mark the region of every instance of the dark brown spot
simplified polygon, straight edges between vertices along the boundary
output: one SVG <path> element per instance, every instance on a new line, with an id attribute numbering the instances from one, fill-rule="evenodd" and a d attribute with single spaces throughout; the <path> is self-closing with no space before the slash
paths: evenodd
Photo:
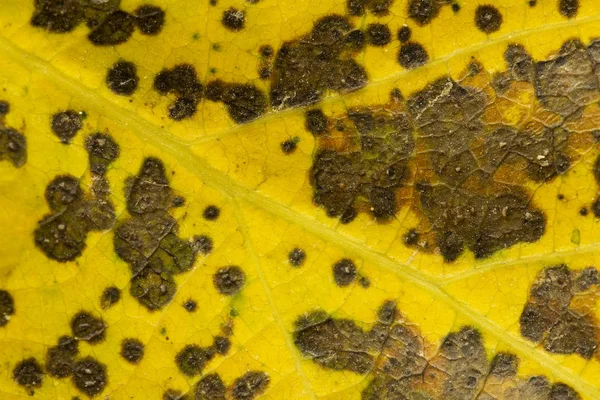
<path id="1" fill-rule="evenodd" d="M 137 69 L 134 63 L 126 61 L 119 61 L 110 68 L 106 78 L 106 82 L 111 91 L 119 95 L 129 96 L 134 93 L 138 86 L 139 79 L 137 75 Z"/>
<path id="2" fill-rule="evenodd" d="M 226 388 L 222 380 L 218 374 L 214 373 L 207 375 L 198 381 L 195 390 L 195 398 L 198 400 L 216 400 L 225 399 Z"/>
<path id="3" fill-rule="evenodd" d="M 96 344 L 104 340 L 106 327 L 103 321 L 93 316 L 89 312 L 81 311 L 72 318 L 70 323 L 72 332 L 75 339 L 86 341 L 92 344 Z"/>
<path id="4" fill-rule="evenodd" d="M 124 359 L 130 363 L 134 364 L 138 364 L 142 359 L 144 355 L 144 351 L 145 347 L 143 343 L 139 340 L 134 338 L 127 338 L 122 341 L 121 346 L 121 350 L 120 354 Z"/>
<path id="5" fill-rule="evenodd" d="M 291 154 L 296 150 L 297 146 L 297 140 L 291 139 L 281 142 L 280 146 L 283 153 L 287 155 Z"/>
<path id="6" fill-rule="evenodd" d="M 233 121 L 239 124 L 250 122 L 261 116 L 266 112 L 267 104 L 267 99 L 264 93 L 254 85 L 248 84 L 226 83 L 220 80 L 208 82 L 206 92 L 207 100 L 224 103 L 227 107 L 228 112 Z"/>
<path id="7" fill-rule="evenodd" d="M 441 5 L 445 3 L 444 1 L 436 0 L 410 0 L 408 3 L 408 16 L 420 25 L 426 25 L 430 23 L 433 19 L 437 17 L 441 9 Z"/>
<path id="8" fill-rule="evenodd" d="M 299 267 L 303 265 L 305 261 L 306 257 L 306 255 L 305 251 L 299 248 L 294 248 L 289 252 L 288 257 L 288 261 L 291 266 L 295 267 Z"/>
<path id="9" fill-rule="evenodd" d="M 93 173 L 99 175 L 104 175 L 111 163 L 115 161 L 120 156 L 120 149 L 117 143 L 109 135 L 102 133 L 94 133 L 86 138 L 85 143 L 85 147 L 88 153 L 90 168 Z"/>
<path id="10" fill-rule="evenodd" d="M 333 265 L 333 274 L 335 282 L 338 286 L 343 287 L 350 285 L 356 277 L 357 272 L 356 267 L 353 261 L 349 259 L 342 259 Z"/>
<path id="11" fill-rule="evenodd" d="M 408 26 L 404 25 L 399 29 L 397 34 L 398 40 L 402 43 L 404 43 L 410 40 L 412 33 L 411 29 Z"/>
<path id="12" fill-rule="evenodd" d="M 79 353 L 78 342 L 75 338 L 68 336 L 63 336 L 59 338 L 57 345 L 48 349 L 46 356 L 46 369 L 49 375 L 59 378 L 63 378 L 71 375 L 73 372 L 75 362 L 75 358 Z"/>
<path id="13" fill-rule="evenodd" d="M 537 0 L 529 0 L 528 4 L 529 4 L 530 7 L 535 7 L 537 4 Z"/>
<path id="14" fill-rule="evenodd" d="M 7 290 L 0 289 L 0 327 L 3 327 L 7 325 L 15 311 L 14 301 L 12 296 Z"/>
<path id="15" fill-rule="evenodd" d="M 120 300 L 121 294 L 121 290 L 114 286 L 110 287 L 107 287 L 103 292 L 100 299 L 101 308 L 105 310 L 110 308 Z"/>
<path id="16" fill-rule="evenodd" d="M 35 10 L 30 22 L 33 26 L 45 29 L 50 32 L 59 33 L 65 33 L 73 31 L 82 21 L 84 16 L 84 10 L 79 0 L 63 0 L 59 1 L 49 0 L 35 0 Z"/>
<path id="17" fill-rule="evenodd" d="M 10 109 L 10 105 L 7 101 L 1 100 L 0 101 L 0 117 L 1 117 L 9 113 Z"/>
<path id="18" fill-rule="evenodd" d="M 120 10 L 109 13 L 104 20 L 98 25 L 94 29 L 88 36 L 89 40 L 94 44 L 98 46 L 107 46 L 118 45 L 126 42 L 132 36 L 135 26 L 135 18 L 127 12 Z"/>
<path id="19" fill-rule="evenodd" d="M 232 397 L 236 400 L 251 400 L 264 393 L 270 381 L 269 377 L 265 372 L 259 371 L 250 371 L 234 381 L 232 387 Z"/>
<path id="20" fill-rule="evenodd" d="M 65 110 L 67 111 L 59 112 L 52 117 L 51 126 L 52 130 L 62 143 L 69 144 L 79 130 L 83 127 L 82 114 L 73 110 Z"/>
<path id="21" fill-rule="evenodd" d="M 211 238 L 205 235 L 195 236 L 192 243 L 192 247 L 194 251 L 199 253 L 203 255 L 206 255 L 212 252 L 213 248 L 213 243 Z"/>
<path id="22" fill-rule="evenodd" d="M 260 47 L 259 51 L 260 53 L 263 57 L 268 58 L 272 57 L 274 53 L 274 50 L 272 46 L 270 45 L 264 45 Z"/>
<path id="23" fill-rule="evenodd" d="M 154 87 L 162 96 L 171 93 L 175 94 L 178 98 L 169 107 L 169 115 L 171 119 L 178 121 L 191 117 L 195 114 L 197 106 L 202 97 L 203 87 L 199 81 L 194 67 L 189 64 L 181 64 L 169 69 L 164 69 L 154 77 Z"/>
<path id="24" fill-rule="evenodd" d="M 183 306 L 188 312 L 195 312 L 197 308 L 197 302 L 194 300 L 190 299 L 186 301 Z"/>
<path id="25" fill-rule="evenodd" d="M 579 0 L 559 0 L 558 2 L 559 12 L 564 16 L 568 18 L 574 18 L 577 14 L 579 7 Z"/>
<path id="26" fill-rule="evenodd" d="M 453 12 L 457 13 L 461 10 L 461 6 L 457 3 L 453 3 L 451 6 L 451 7 L 453 11 Z"/>
<path id="27" fill-rule="evenodd" d="M 192 377 L 201 373 L 207 362 L 211 360 L 214 356 L 214 350 L 211 348 L 205 348 L 195 345 L 186 345 L 176 356 L 175 361 L 181 373 L 187 376 Z"/>
<path id="28" fill-rule="evenodd" d="M 232 31 L 239 31 L 243 29 L 245 24 L 245 12 L 241 10 L 232 7 L 223 12 L 222 20 L 222 24 L 228 29 Z"/>
<path id="29" fill-rule="evenodd" d="M 210 221 L 214 221 L 219 218 L 220 214 L 220 210 L 217 206 L 213 205 L 209 205 L 204 209 L 203 214 L 203 218 Z"/>
<path id="30" fill-rule="evenodd" d="M 390 43 L 391 39 L 391 32 L 388 26 L 383 24 L 376 23 L 372 23 L 367 26 L 366 33 L 367 42 L 373 46 L 381 47 L 385 46 Z"/>
<path id="31" fill-rule="evenodd" d="M 165 12 L 159 7 L 151 5 L 144 5 L 136 9 L 135 13 L 135 23 L 142 34 L 149 35 L 155 35 L 159 34 L 163 27 L 165 20 Z"/>
<path id="32" fill-rule="evenodd" d="M 219 354 L 224 355 L 228 353 L 231 347 L 231 342 L 229 338 L 222 336 L 218 336 L 214 338 L 214 345 L 215 349 Z"/>
<path id="33" fill-rule="evenodd" d="M 497 8 L 491 5 L 481 5 L 476 8 L 475 14 L 475 23 L 478 29 L 483 32 L 489 34 L 498 31 L 503 21 L 502 15 Z"/>
<path id="34" fill-rule="evenodd" d="M 28 388 L 37 388 L 41 387 L 43 378 L 43 372 L 42 368 L 36 359 L 32 357 L 26 359 L 21 361 L 17 364 L 13 370 L 12 376 L 15 381 L 21 386 Z"/>
<path id="35" fill-rule="evenodd" d="M 108 383 L 108 375 L 106 366 L 90 356 L 83 359 L 76 362 L 74 367 L 72 380 L 77 389 L 88 396 L 93 397 L 101 393 Z"/>
<path id="36" fill-rule="evenodd" d="M 245 283 L 246 278 L 245 274 L 241 268 L 237 266 L 227 266 L 219 269 L 213 276 L 213 282 L 216 289 L 222 294 L 230 296 L 237 294 L 241 290 Z"/>
<path id="37" fill-rule="evenodd" d="M 0 160 L 9 160 L 14 166 L 18 168 L 24 165 L 27 159 L 27 140 L 23 134 L 10 127 L 5 127 L 0 120 Z M 0 113 L 0 118 L 3 117 Z"/>
<path id="38" fill-rule="evenodd" d="M 428 62 L 429 57 L 426 51 L 422 45 L 418 43 L 414 42 L 408 42 L 401 46 L 398 55 L 398 61 L 401 66 L 407 69 L 413 69 L 422 66 Z"/>
<path id="39" fill-rule="evenodd" d="M 321 109 L 313 109 L 305 112 L 306 124 L 305 122 L 306 129 L 310 132 L 315 136 L 327 133 L 328 129 L 327 127 L 328 123 L 327 119 Z"/>

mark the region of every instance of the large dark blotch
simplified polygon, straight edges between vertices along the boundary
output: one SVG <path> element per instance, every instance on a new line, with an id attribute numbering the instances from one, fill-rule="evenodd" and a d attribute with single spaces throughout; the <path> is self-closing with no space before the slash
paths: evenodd
<path id="1" fill-rule="evenodd" d="M 520 329 L 522 336 L 536 343 L 542 344 L 547 351 L 560 354 L 578 354 L 587 359 L 591 358 L 597 350 L 598 344 L 598 333 L 597 322 L 589 310 L 576 308 L 571 302 L 575 297 L 583 296 L 594 286 L 599 284 L 598 270 L 592 266 L 578 271 L 570 270 L 565 264 L 546 268 L 539 273 L 530 289 L 529 298 L 520 317 Z"/>
<path id="2" fill-rule="evenodd" d="M 171 93 L 175 94 L 177 98 L 169 107 L 169 115 L 171 119 L 178 121 L 191 117 L 195 114 L 197 106 L 202 98 L 203 92 L 203 86 L 199 81 L 194 67 L 189 64 L 181 64 L 169 69 L 164 69 L 154 78 L 154 87 L 162 96 Z"/>
<path id="3" fill-rule="evenodd" d="M 163 163 L 159 159 L 150 157 L 145 159 L 139 173 L 132 181 L 127 194 L 127 209 L 131 217 L 121 220 L 115 230 L 114 243 L 116 254 L 129 264 L 132 275 L 130 293 L 143 305 L 150 310 L 158 309 L 169 303 L 175 294 L 176 286 L 173 276 L 191 269 L 195 261 L 196 251 L 191 241 L 179 238 L 177 234 L 178 228 L 177 222 L 168 212 L 173 203 L 174 195 L 168 181 Z"/>
<path id="4" fill-rule="evenodd" d="M 119 147 L 109 135 L 97 133 L 89 136 L 86 140 L 86 146 L 89 156 L 93 182 L 91 195 L 85 195 L 78 179 L 70 175 L 61 175 L 54 178 L 48 185 L 45 192 L 45 199 L 53 213 L 47 215 L 39 222 L 34 234 L 35 243 L 49 258 L 62 262 L 73 261 L 82 254 L 89 231 L 106 230 L 112 227 L 115 220 L 115 212 L 114 207 L 109 197 L 110 193 L 108 183 L 104 176 L 108 167 L 119 155 Z"/>
<path id="5" fill-rule="evenodd" d="M 272 73 L 270 94 L 271 106 L 278 109 L 311 104 L 320 100 L 328 90 L 339 92 L 349 92 L 360 88 L 367 84 L 367 76 L 364 68 L 355 61 L 351 56 L 361 49 L 364 42 L 357 48 L 355 41 L 351 39 L 352 26 L 346 17 L 338 15 L 329 15 L 318 20 L 310 33 L 293 41 L 285 42 L 279 50 L 276 56 Z"/>
<path id="6" fill-rule="evenodd" d="M 248 84 L 226 83 L 220 80 L 208 82 L 206 90 L 206 96 L 209 101 L 221 102 L 225 104 L 231 118 L 238 124 L 249 122 L 263 115 L 267 107 L 267 99 L 265 94 L 254 85 Z"/>
<path id="7" fill-rule="evenodd" d="M 414 144 L 411 127 L 406 114 L 389 110 L 373 111 L 366 109 L 354 109 L 349 112 L 349 118 L 354 126 L 348 129 L 353 129 L 351 138 L 357 146 L 346 152 L 339 152 L 328 149 L 321 149 L 317 151 L 310 173 L 311 184 L 314 188 L 314 202 L 326 208 L 328 216 L 341 217 L 350 213 L 362 204 L 369 204 L 372 215 L 379 220 L 386 220 L 394 216 L 397 211 L 396 190 L 404 184 L 408 176 L 408 160 L 412 155 Z"/>

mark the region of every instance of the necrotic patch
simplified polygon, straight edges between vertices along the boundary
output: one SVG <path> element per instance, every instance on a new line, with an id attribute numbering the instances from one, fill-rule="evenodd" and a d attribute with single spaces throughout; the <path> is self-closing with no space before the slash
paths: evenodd
<path id="1" fill-rule="evenodd" d="M 100 301 L 101 308 L 105 310 L 110 308 L 120 300 L 121 296 L 121 290 L 114 286 L 110 287 L 107 287 L 103 292 L 101 296 Z"/>
<path id="2" fill-rule="evenodd" d="M 204 399 L 208 400 L 217 399 L 225 399 L 226 388 L 220 376 L 216 373 L 212 373 L 207 375 L 198 381 L 195 390 L 195 395 L 196 399 Z"/>
<path id="3" fill-rule="evenodd" d="M 408 17 L 415 21 L 417 23 L 422 26 L 428 24 L 439 15 L 440 10 L 442 6 L 450 3 L 445 0 L 410 0 L 408 3 Z"/>
<path id="4" fill-rule="evenodd" d="M 391 39 L 391 32 L 388 26 L 384 24 L 374 23 L 368 25 L 366 31 L 366 37 L 369 44 L 373 46 L 381 47 L 385 46 L 390 43 Z"/>
<path id="5" fill-rule="evenodd" d="M 201 373 L 207 362 L 214 358 L 215 353 L 212 347 L 202 347 L 195 345 L 186 345 L 176 356 L 175 361 L 181 373 L 187 376 L 192 377 Z"/>
<path id="6" fill-rule="evenodd" d="M 411 29 L 408 26 L 404 25 L 398 31 L 398 32 L 397 36 L 399 41 L 403 43 L 408 41 L 411 37 L 412 33 Z"/>
<path id="7" fill-rule="evenodd" d="M 75 358 L 79 353 L 78 342 L 75 338 L 68 336 L 63 336 L 59 338 L 57 345 L 49 348 L 46 355 L 46 369 L 49 375 L 59 378 L 64 378 L 70 376 L 72 373 L 74 368 Z"/>
<path id="8" fill-rule="evenodd" d="M 11 318 L 15 311 L 14 301 L 12 296 L 7 290 L 0 289 L 0 327 L 6 326 Z"/>
<path id="9" fill-rule="evenodd" d="M 159 7 L 151 5 L 144 5 L 136 9 L 135 13 L 135 23 L 142 34 L 149 35 L 156 35 L 160 33 L 163 27 L 165 20 L 165 12 Z"/>
<path id="10" fill-rule="evenodd" d="M 306 255 L 305 251 L 299 248 L 294 248 L 289 252 L 288 257 L 288 261 L 291 266 L 295 267 L 299 267 L 303 265 L 305 261 L 306 257 Z"/>
<path id="11" fill-rule="evenodd" d="M 217 206 L 213 205 L 209 205 L 204 209 L 203 214 L 203 218 L 209 221 L 214 221 L 218 219 L 220 215 L 220 210 Z"/>
<path id="12" fill-rule="evenodd" d="M 491 5 L 482 5 L 478 6 L 475 12 L 475 24 L 479 30 L 485 33 L 489 34 L 499 30 L 503 20 L 502 14 L 498 10 L 497 8 Z"/>
<path id="13" fill-rule="evenodd" d="M 106 78 L 106 82 L 111 91 L 120 95 L 129 96 L 134 93 L 138 86 L 139 79 L 137 75 L 137 68 L 132 62 L 124 61 L 119 61 L 112 66 L 109 70 Z"/>

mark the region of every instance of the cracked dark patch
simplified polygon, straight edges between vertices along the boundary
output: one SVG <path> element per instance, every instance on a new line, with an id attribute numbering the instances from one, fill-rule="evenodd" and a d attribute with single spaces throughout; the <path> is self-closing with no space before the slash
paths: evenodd
<path id="1" fill-rule="evenodd" d="M 139 79 L 137 75 L 137 69 L 134 63 L 126 61 L 119 61 L 112 66 L 109 70 L 106 78 L 106 82 L 111 91 L 116 94 L 126 96 L 130 96 L 134 93 L 138 86 Z"/>
<path id="2" fill-rule="evenodd" d="M 246 275 L 240 267 L 236 266 L 228 266 L 219 269 L 213 276 L 213 282 L 216 289 L 222 294 L 230 296 L 237 294 L 244 286 L 246 279 Z"/>
<path id="3" fill-rule="evenodd" d="M 234 8 L 229 8 L 223 12 L 222 20 L 221 21 L 224 27 L 232 31 L 239 31 L 243 29 L 245 25 L 245 12 L 241 10 Z"/>
<path id="4" fill-rule="evenodd" d="M 70 376 L 73 372 L 75 362 L 75 358 L 79 353 L 78 342 L 75 338 L 68 336 L 63 336 L 59 338 L 57 345 L 49 348 L 46 354 L 46 369 L 49 375 L 59 378 L 64 378 Z"/>
<path id="5" fill-rule="evenodd" d="M 238 400 L 250 400 L 254 399 L 265 391 L 270 381 L 269 375 L 262 371 L 250 371 L 238 378 L 233 382 L 231 391 L 233 399 Z"/>
<path id="6" fill-rule="evenodd" d="M 562 354 L 577 354 L 586 359 L 590 359 L 596 352 L 600 335 L 598 331 L 598 323 L 589 307 L 582 299 L 589 298 L 589 304 L 595 304 L 598 294 L 599 277 L 598 270 L 594 267 L 589 267 L 582 270 L 571 270 L 564 264 L 543 269 L 537 276 L 530 289 L 529 298 L 520 317 L 520 328 L 522 336 L 534 342 L 542 345 L 547 352 Z"/>
<path id="7" fill-rule="evenodd" d="M 349 259 L 342 259 L 334 264 L 332 268 L 333 270 L 333 275 L 335 283 L 340 287 L 345 287 L 349 285 L 353 282 L 356 277 L 357 273 L 356 267 L 353 261 Z"/>
<path id="8" fill-rule="evenodd" d="M 186 345 L 176 356 L 175 361 L 181 373 L 189 377 L 201 374 L 206 364 L 215 357 L 215 350 L 211 347 L 201 347 L 197 345 Z"/>
<path id="9" fill-rule="evenodd" d="M 30 357 L 19 362 L 13 370 L 12 377 L 19 385 L 29 389 L 41 387 L 44 373 L 40 364 L 34 357 Z"/>
<path id="10" fill-rule="evenodd" d="M 559 11 L 564 17 L 568 18 L 572 18 L 576 17 L 580 5 L 578 0 L 558 0 L 558 7 Z"/>
<path id="11" fill-rule="evenodd" d="M 327 133 L 328 131 L 328 121 L 321 109 L 314 109 L 305 111 L 305 117 L 306 121 L 305 125 L 307 130 L 315 136 Z"/>
<path id="12" fill-rule="evenodd" d="M 167 178 L 165 168 L 161 160 L 151 157 L 144 160 L 138 175 L 133 178 L 129 189 L 126 194 L 127 207 L 130 217 L 120 220 L 115 230 L 114 245 L 117 255 L 129 265 L 132 276 L 130 290 L 130 294 L 149 310 L 160 309 L 171 301 L 176 291 L 176 285 L 173 276 L 190 270 L 195 262 L 196 254 L 200 249 L 191 241 L 187 241 L 178 237 L 178 223 L 169 213 L 169 209 L 172 205 L 174 195 Z"/>
<path id="13" fill-rule="evenodd" d="M 100 304 L 102 309 L 105 310 L 110 308 L 114 305 L 120 300 L 121 296 L 121 290 L 114 286 L 110 287 L 107 287 L 103 292 L 100 299 Z"/>
<path id="14" fill-rule="evenodd" d="M 398 61 L 401 66 L 407 69 L 414 69 L 424 65 L 429 61 L 429 57 L 424 47 L 420 44 L 416 42 L 407 42 L 401 46 L 398 55 Z"/>
<path id="15" fill-rule="evenodd" d="M 170 93 L 175 94 L 177 98 L 168 108 L 170 118 L 176 121 L 180 121 L 184 119 L 191 118 L 195 113 L 199 102 L 201 101 L 203 93 L 203 86 L 199 81 L 194 67 L 189 64 L 181 64 L 169 69 L 164 69 L 155 76 L 154 83 L 154 89 L 158 91 L 161 95 L 166 95 Z"/>
<path id="16" fill-rule="evenodd" d="M 207 100 L 224 103 L 230 116 L 234 122 L 240 124 L 249 122 L 261 116 L 266 112 L 267 106 L 267 97 L 263 92 L 255 86 L 250 84 L 227 83 L 220 80 L 215 80 L 207 84 L 206 95 Z"/>
<path id="17" fill-rule="evenodd" d="M 203 214 L 203 218 L 209 221 L 214 221 L 218 219 L 220 215 L 220 210 L 217 206 L 213 205 L 209 205 L 204 209 Z"/>
<path id="18" fill-rule="evenodd" d="M 121 349 L 120 356 L 127 361 L 132 364 L 138 364 L 142 359 L 144 355 L 145 346 L 140 340 L 133 338 L 127 338 L 122 341 L 121 345 Z"/>
<path id="19" fill-rule="evenodd" d="M 288 257 L 288 261 L 291 266 L 295 267 L 299 267 L 303 265 L 305 261 L 306 257 L 306 252 L 303 250 L 299 248 L 294 248 L 289 252 Z"/>
<path id="20" fill-rule="evenodd" d="M 475 24 L 479 30 L 487 34 L 495 32 L 499 30 L 503 21 L 502 15 L 497 8 L 491 5 L 481 5 L 476 8 L 475 14 Z"/>
<path id="21" fill-rule="evenodd" d="M 285 42 L 277 52 L 271 76 L 271 87 L 270 92 L 271 106 L 277 110 L 316 103 L 323 97 L 327 90 L 343 93 L 356 90 L 366 85 L 367 81 L 367 75 L 364 69 L 352 58 L 359 50 L 352 36 L 353 28 L 347 18 L 339 15 L 330 15 L 321 18 L 317 21 L 309 34 L 292 41 Z"/>
<path id="22" fill-rule="evenodd" d="M 14 300 L 11 294 L 7 290 L 0 289 L 0 327 L 3 327 L 7 325 L 14 314 L 15 310 Z"/>
<path id="23" fill-rule="evenodd" d="M 107 385 L 108 381 L 107 369 L 105 365 L 93 358 L 88 356 L 76 362 L 74 366 L 72 380 L 77 389 L 88 396 L 93 397 L 101 393 Z"/>
<path id="24" fill-rule="evenodd" d="M 54 114 L 51 121 L 51 128 L 54 134 L 65 144 L 69 144 L 71 141 L 83 126 L 83 122 L 82 113 L 72 110 L 68 110 Z"/>

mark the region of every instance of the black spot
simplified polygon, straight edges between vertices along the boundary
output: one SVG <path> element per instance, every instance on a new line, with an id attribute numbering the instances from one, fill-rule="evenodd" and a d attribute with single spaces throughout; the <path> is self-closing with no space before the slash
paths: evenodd
<path id="1" fill-rule="evenodd" d="M 454 12 L 456 13 L 460 11 L 461 7 L 458 3 L 453 3 L 451 7 L 453 11 Z"/>
<path id="2" fill-rule="evenodd" d="M 198 80 L 195 68 L 189 64 L 181 64 L 169 69 L 164 69 L 154 78 L 154 87 L 162 96 L 171 93 L 177 94 L 177 99 L 169 107 L 169 115 L 171 119 L 178 121 L 191 117 L 195 114 L 198 104 L 202 98 L 203 86 Z"/>
<path id="3" fill-rule="evenodd" d="M 204 376 L 197 384 L 195 390 L 195 398 L 198 400 L 217 400 L 226 398 L 226 388 L 222 380 L 218 374 L 214 373 Z"/>
<path id="4" fill-rule="evenodd" d="M 137 75 L 137 69 L 134 63 L 125 61 L 119 61 L 112 66 L 109 71 L 106 78 L 106 82 L 108 86 L 115 94 L 129 96 L 134 93 L 138 86 L 139 79 Z"/>
<path id="5" fill-rule="evenodd" d="M 79 0 L 35 0 L 35 10 L 31 20 L 33 26 L 45 29 L 50 32 L 59 33 L 65 33 L 73 31 L 83 20 L 84 10 Z"/>
<path id="6" fill-rule="evenodd" d="M 213 243 L 211 238 L 205 235 L 200 235 L 202 236 L 195 236 L 192 245 L 194 251 L 198 252 L 201 254 L 206 255 L 212 252 L 213 247 Z"/>
<path id="7" fill-rule="evenodd" d="M 411 37 L 412 33 L 411 29 L 408 26 L 404 25 L 398 31 L 398 32 L 397 36 L 399 41 L 403 43 L 408 41 Z"/>
<path id="8" fill-rule="evenodd" d="M 41 387 L 43 378 L 43 372 L 42 368 L 36 359 L 32 357 L 26 359 L 19 362 L 14 368 L 12 376 L 15 381 L 20 385 L 29 388 L 37 388 Z"/>
<path id="9" fill-rule="evenodd" d="M 120 354 L 124 359 L 130 363 L 134 364 L 138 364 L 144 356 L 144 351 L 145 347 L 143 343 L 139 340 L 134 338 L 127 338 L 122 341 L 121 346 L 121 350 Z"/>
<path id="10" fill-rule="evenodd" d="M 11 318 L 15 311 L 14 302 L 12 295 L 8 291 L 0 289 L 0 327 L 6 326 Z"/>
<path id="11" fill-rule="evenodd" d="M 10 105 L 7 101 L 1 100 L 0 101 L 0 117 L 5 115 L 9 113 L 10 109 Z"/>
<path id="12" fill-rule="evenodd" d="M 239 31 L 243 29 L 245 24 L 245 12 L 241 10 L 231 7 L 223 12 L 222 20 L 222 24 L 227 28 L 233 31 Z"/>
<path id="13" fill-rule="evenodd" d="M 68 336 L 63 336 L 59 338 L 57 345 L 48 349 L 46 356 L 46 369 L 50 375 L 59 378 L 63 378 L 71 375 L 73 371 L 75 362 L 75 358 L 79 353 L 78 346 L 78 342 L 75 338 Z"/>
<path id="14" fill-rule="evenodd" d="M 186 345 L 176 356 L 175 361 L 181 373 L 187 376 L 192 377 L 201 373 L 207 362 L 211 360 L 214 356 L 214 350 L 211 348 L 205 348 L 195 345 Z"/>
<path id="15" fill-rule="evenodd" d="M 89 312 L 81 311 L 72 318 L 70 325 L 75 339 L 86 341 L 92 344 L 96 344 L 104 340 L 106 327 L 103 321 L 93 316 Z"/>
<path id="16" fill-rule="evenodd" d="M 267 106 L 267 99 L 264 93 L 254 85 L 248 84 L 226 83 L 220 80 L 216 80 L 207 84 L 206 93 L 207 99 L 211 101 L 219 101 L 224 103 L 227 107 L 228 112 L 231 118 L 238 124 L 250 122 L 261 116 L 265 113 Z"/>
<path id="17" fill-rule="evenodd" d="M 260 47 L 259 51 L 262 56 L 268 58 L 272 57 L 274 53 L 274 50 L 272 46 L 270 45 L 264 45 Z"/>
<path id="18" fill-rule="evenodd" d="M 305 122 L 306 129 L 310 132 L 315 136 L 321 135 L 328 132 L 328 128 L 327 127 L 328 123 L 327 119 L 321 109 L 313 109 L 305 111 L 306 124 Z"/>
<path id="19" fill-rule="evenodd" d="M 577 392 L 570 387 L 563 383 L 555 383 L 552 387 L 550 394 L 548 398 L 550 400 L 581 400 L 581 398 Z"/>
<path id="20" fill-rule="evenodd" d="M 269 376 L 265 372 L 259 371 L 250 371 L 234 381 L 232 385 L 232 397 L 236 400 L 251 400 L 262 394 L 266 389 L 269 384 L 270 380 Z"/>
<path id="21" fill-rule="evenodd" d="M 186 301 L 183 306 L 189 312 L 195 312 L 197 308 L 197 302 L 194 300 L 190 299 Z"/>
<path id="22" fill-rule="evenodd" d="M 421 44 L 414 42 L 408 42 L 401 46 L 398 55 L 398 61 L 403 68 L 409 69 L 413 69 L 422 66 L 428 62 L 429 57 L 425 49 Z"/>
<path id="23" fill-rule="evenodd" d="M 589 213 L 587 208 L 586 207 L 582 207 L 579 212 L 580 215 L 583 216 L 587 216 L 588 214 Z"/>
<path id="24" fill-rule="evenodd" d="M 119 301 L 121 296 L 121 292 L 119 288 L 112 286 L 113 287 L 108 287 L 104 290 L 100 299 L 101 308 L 105 310 L 111 307 Z"/>
<path id="25" fill-rule="evenodd" d="M 219 269 L 213 276 L 213 282 L 216 289 L 222 294 L 231 296 L 237 294 L 241 290 L 245 283 L 246 277 L 242 269 L 237 266 L 227 266 Z"/>
<path id="26" fill-rule="evenodd" d="M 476 8 L 475 14 L 475 23 L 478 29 L 483 32 L 489 34 L 498 31 L 503 21 L 503 17 L 496 7 L 489 5 L 481 5 Z"/>
<path id="27" fill-rule="evenodd" d="M 559 0 L 559 5 L 558 3 L 559 11 L 563 16 L 564 16 L 568 18 L 574 18 L 577 14 L 579 7 L 579 0 Z"/>
<path id="28" fill-rule="evenodd" d="M 383 24 L 376 23 L 368 24 L 366 31 L 366 35 L 368 43 L 374 46 L 383 47 L 390 43 L 391 39 L 391 32 L 388 26 Z"/>
<path id="29" fill-rule="evenodd" d="M 219 218 L 220 214 L 220 210 L 217 206 L 213 205 L 209 205 L 204 209 L 203 214 L 203 218 L 210 221 L 213 221 Z"/>
<path id="30" fill-rule="evenodd" d="M 109 135 L 102 133 L 94 133 L 86 138 L 85 143 L 85 147 L 88 153 L 90 168 L 93 173 L 99 175 L 104 175 L 111 163 L 119 157 L 120 153 L 120 149 L 117 143 Z"/>
<path id="31" fill-rule="evenodd" d="M 226 337 L 220 336 L 218 336 L 214 338 L 214 345 L 215 349 L 219 354 L 223 355 L 227 354 L 231 347 L 231 341 Z"/>
<path id="32" fill-rule="evenodd" d="M 70 143 L 77 133 L 83 126 L 82 116 L 81 113 L 71 110 L 66 110 L 66 111 L 57 113 L 52 117 L 51 126 L 52 130 L 61 141 L 61 142 L 66 144 Z"/>
<path id="33" fill-rule="evenodd" d="M 357 272 L 356 267 L 353 261 L 349 259 L 342 259 L 333 265 L 333 273 L 335 282 L 338 286 L 343 287 L 350 285 L 356 277 Z"/>
<path id="34" fill-rule="evenodd" d="M 306 257 L 306 255 L 305 251 L 299 248 L 295 248 L 289 252 L 288 257 L 288 261 L 292 267 L 298 267 L 302 266 L 305 261 Z"/>
<path id="35" fill-rule="evenodd" d="M 216 6 L 218 4 L 218 0 L 209 0 L 209 4 L 212 6 Z"/>
<path id="36" fill-rule="evenodd" d="M 420 25 L 426 25 L 430 23 L 434 18 L 438 16 L 441 6 L 442 2 L 438 0 L 410 0 L 408 4 L 408 16 Z"/>
<path id="37" fill-rule="evenodd" d="M 142 33 L 146 35 L 155 35 L 159 34 L 163 27 L 165 19 L 165 12 L 160 7 L 149 5 L 144 5 L 136 9 L 135 14 L 135 23 Z"/>
<path id="38" fill-rule="evenodd" d="M 528 4 L 529 4 L 530 7 L 535 7 L 537 4 L 537 0 L 529 0 Z"/>
<path id="39" fill-rule="evenodd" d="M 117 10 L 109 14 L 88 36 L 89 40 L 94 44 L 98 46 L 108 46 L 121 44 L 126 42 L 132 36 L 135 26 L 135 18 L 131 15 L 121 10 Z"/>
<path id="40" fill-rule="evenodd" d="M 283 153 L 287 155 L 291 154 L 296 150 L 297 146 L 297 141 L 293 139 L 289 139 L 281 143 L 280 146 Z"/>
<path id="41" fill-rule="evenodd" d="M 107 385 L 108 379 L 107 370 L 106 366 L 90 356 L 76 362 L 74 367 L 72 380 L 77 389 L 83 393 L 91 397 L 95 396 L 101 393 Z"/>
<path id="42" fill-rule="evenodd" d="M 259 70 L 258 75 L 259 73 L 259 78 L 265 80 L 269 79 L 271 75 L 271 69 L 268 67 L 261 67 Z"/>

